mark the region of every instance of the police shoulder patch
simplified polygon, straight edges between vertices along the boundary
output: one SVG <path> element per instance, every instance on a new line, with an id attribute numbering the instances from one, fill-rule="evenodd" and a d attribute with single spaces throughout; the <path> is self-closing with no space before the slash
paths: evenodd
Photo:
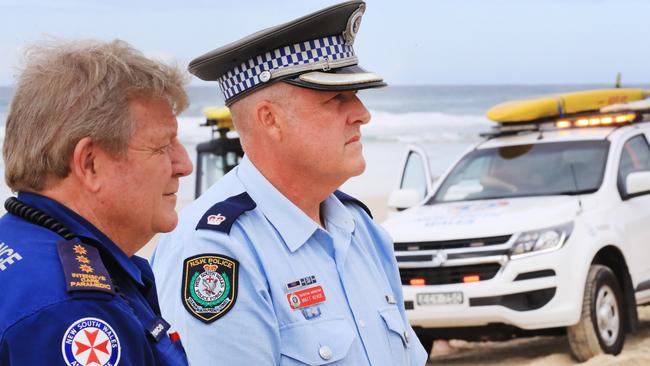
<path id="1" fill-rule="evenodd" d="M 364 203 L 357 199 L 339 190 L 335 190 L 334 194 L 340 201 L 344 203 L 349 202 L 357 205 L 361 207 L 370 217 L 370 218 L 374 218 L 370 210 Z"/>
<path id="2" fill-rule="evenodd" d="M 233 224 L 236 222 L 237 218 L 245 212 L 255 208 L 256 204 L 248 194 L 247 191 L 231 197 L 212 206 L 202 217 L 195 229 L 205 229 L 218 231 L 229 234 Z"/>
<path id="3" fill-rule="evenodd" d="M 68 366 L 91 365 L 110 366 L 117 365 L 120 360 L 121 348 L 119 339 L 117 334 L 107 322 L 98 318 L 89 317 L 79 319 L 71 324 L 64 334 L 62 341 L 62 352 L 64 361 Z"/>
<path id="4" fill-rule="evenodd" d="M 66 289 L 68 292 L 83 291 L 96 291 L 105 292 L 114 295 L 115 291 L 110 276 L 101 259 L 99 252 L 95 247 L 79 242 L 75 242 L 64 240 L 60 240 L 57 244 L 57 249 L 59 257 L 66 280 Z"/>
<path id="5" fill-rule="evenodd" d="M 214 254 L 201 254 L 185 259 L 183 263 L 182 295 L 182 302 L 187 311 L 196 318 L 205 323 L 210 323 L 220 318 L 233 308 L 237 297 L 239 261 L 224 255 Z"/>

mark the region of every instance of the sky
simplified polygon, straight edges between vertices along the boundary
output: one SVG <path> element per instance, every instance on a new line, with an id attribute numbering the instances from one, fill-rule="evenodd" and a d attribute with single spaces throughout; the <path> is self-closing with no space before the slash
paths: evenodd
<path id="1" fill-rule="evenodd" d="M 438 84 L 569 84 L 614 83 L 617 73 L 622 72 L 623 84 L 650 83 L 650 0 L 367 0 L 367 8 L 354 46 L 362 67 L 382 75 L 391 85 Z M 23 49 L 29 44 L 45 40 L 88 38 L 108 40 L 120 37 L 149 56 L 185 67 L 193 58 L 264 28 L 280 24 L 338 2 L 322 0 L 246 0 L 236 1 L 208 0 L 176 1 L 164 0 L 0 0 L 0 85 L 12 85 L 20 69 Z M 192 85 L 205 85 L 194 77 Z"/>

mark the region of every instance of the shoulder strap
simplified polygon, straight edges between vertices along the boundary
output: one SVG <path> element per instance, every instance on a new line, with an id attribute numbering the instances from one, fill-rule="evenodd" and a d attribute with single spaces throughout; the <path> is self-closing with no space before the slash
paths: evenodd
<path id="1" fill-rule="evenodd" d="M 359 200 L 339 190 L 335 190 L 334 194 L 341 202 L 345 203 L 347 202 L 355 204 L 361 207 L 370 217 L 371 218 L 373 218 L 372 214 L 369 208 L 363 203 Z"/>
<path id="2" fill-rule="evenodd" d="M 246 191 L 240 194 L 229 198 L 212 206 L 202 217 L 196 227 L 196 230 L 203 229 L 218 231 L 229 235 L 232 226 L 236 221 L 244 212 L 249 211 L 255 208 L 256 204 L 248 194 Z"/>
<path id="3" fill-rule="evenodd" d="M 60 240 L 57 244 L 57 249 L 59 257 L 66 280 L 66 289 L 68 292 L 89 291 L 99 291 L 115 295 L 115 290 L 109 274 L 96 248 L 87 244 L 65 240 Z"/>

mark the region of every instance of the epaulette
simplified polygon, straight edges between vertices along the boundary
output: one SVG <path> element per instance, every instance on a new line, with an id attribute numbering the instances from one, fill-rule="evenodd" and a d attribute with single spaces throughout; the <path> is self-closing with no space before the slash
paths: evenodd
<path id="1" fill-rule="evenodd" d="M 361 207 L 370 217 L 371 218 L 373 218 L 372 214 L 370 210 L 364 203 L 357 199 L 339 190 L 335 190 L 334 194 L 342 203 L 349 202 L 355 204 Z"/>
<path id="2" fill-rule="evenodd" d="M 57 249 L 59 257 L 66 280 L 66 289 L 68 292 L 87 291 L 99 291 L 115 295 L 115 290 L 109 274 L 101 258 L 98 250 L 94 247 L 85 243 L 62 240 L 57 243 Z"/>
<path id="3" fill-rule="evenodd" d="M 231 197 L 212 206 L 202 217 L 196 227 L 196 230 L 203 229 L 213 230 L 229 234 L 232 226 L 241 215 L 245 212 L 255 208 L 256 204 L 248 194 L 246 191 L 242 193 Z"/>

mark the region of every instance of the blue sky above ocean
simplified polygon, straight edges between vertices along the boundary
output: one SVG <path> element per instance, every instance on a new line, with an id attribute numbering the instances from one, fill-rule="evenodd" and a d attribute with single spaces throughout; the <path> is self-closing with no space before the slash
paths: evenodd
<path id="1" fill-rule="evenodd" d="M 650 33 L 650 1 L 644 0 L 457 0 L 404 0 L 367 0 L 368 6 L 355 47 L 364 67 L 382 74 L 392 85 L 437 84 L 570 84 L 613 83 L 617 72 L 622 72 L 624 83 L 649 83 L 647 62 L 650 51 L 644 36 Z M 229 1 L 198 0 L 183 2 L 168 0 L 110 1 L 63 0 L 1 0 L 0 12 L 0 85 L 12 84 L 19 69 L 22 50 L 28 44 L 45 39 L 75 38 L 124 39 L 150 56 L 184 65 L 194 57 L 266 27 L 276 25 L 338 2 L 337 0 Z"/>

